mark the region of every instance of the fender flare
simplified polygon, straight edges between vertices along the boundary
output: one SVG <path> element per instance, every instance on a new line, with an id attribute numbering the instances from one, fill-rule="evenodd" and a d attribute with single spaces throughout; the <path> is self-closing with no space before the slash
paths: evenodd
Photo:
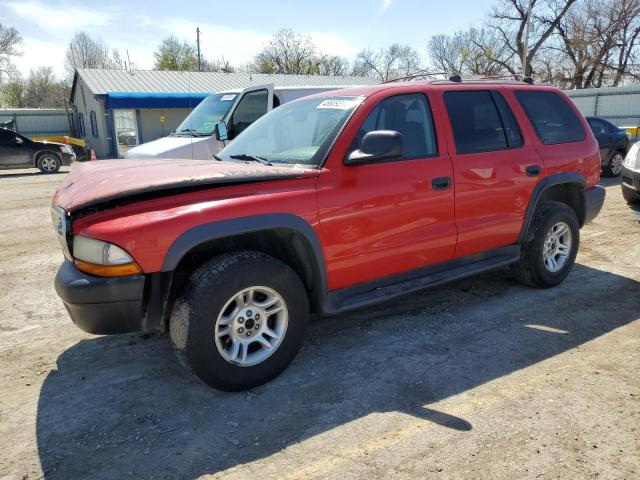
<path id="1" fill-rule="evenodd" d="M 241 234 L 254 233 L 276 229 L 285 229 L 300 235 L 305 239 L 312 252 L 315 264 L 311 265 L 314 275 L 318 275 L 318 279 L 321 290 L 319 294 L 321 299 L 326 295 L 327 281 L 326 266 L 321 242 L 312 226 L 302 218 L 292 214 L 266 214 L 219 221 L 199 225 L 184 232 L 173 242 L 165 257 L 162 268 L 162 272 L 172 272 L 189 251 L 207 242 Z"/>
<path id="2" fill-rule="evenodd" d="M 564 184 L 579 184 L 583 191 L 586 185 L 586 179 L 580 173 L 572 172 L 565 172 L 552 175 L 545 178 L 537 184 L 530 198 L 525 214 L 521 231 L 518 238 L 518 244 L 522 244 L 524 241 L 535 211 L 545 190 L 547 190 L 552 187 Z"/>

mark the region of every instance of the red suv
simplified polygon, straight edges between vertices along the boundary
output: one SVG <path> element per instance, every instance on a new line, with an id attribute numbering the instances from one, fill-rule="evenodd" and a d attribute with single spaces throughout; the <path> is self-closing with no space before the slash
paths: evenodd
<path id="1" fill-rule="evenodd" d="M 543 288 L 558 285 L 568 275 L 578 251 L 580 227 L 600 213 L 605 190 L 598 186 L 600 163 L 598 145 L 585 120 L 559 89 L 516 82 L 466 82 L 450 81 L 396 83 L 326 92 L 286 104 L 257 120 L 211 161 L 173 160 L 133 160 L 94 162 L 75 166 L 54 196 L 52 214 L 66 258 L 56 277 L 56 288 L 74 322 L 85 331 L 98 334 L 169 331 L 180 361 L 205 383 L 224 390 L 244 390 L 268 381 L 285 369 L 301 346 L 310 315 L 332 315 L 391 299 L 403 294 L 507 265 L 522 283 Z"/>

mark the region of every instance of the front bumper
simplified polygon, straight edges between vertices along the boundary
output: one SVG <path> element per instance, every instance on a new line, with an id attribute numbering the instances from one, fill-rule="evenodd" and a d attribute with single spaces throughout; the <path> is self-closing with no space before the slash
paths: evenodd
<path id="1" fill-rule="evenodd" d="M 606 193 L 605 188 L 597 184 L 596 186 L 582 192 L 582 198 L 584 210 L 584 218 L 582 224 L 585 224 L 593 220 L 601 211 L 604 201 Z"/>
<path id="2" fill-rule="evenodd" d="M 136 332 L 143 330 L 145 275 L 140 275 L 121 277 L 107 278 L 91 276 L 79 271 L 72 262 L 64 260 L 55 278 L 55 288 L 75 324 L 84 331 L 94 334 L 110 334 Z"/>
<path id="3" fill-rule="evenodd" d="M 71 164 L 72 162 L 76 160 L 76 154 L 74 153 L 63 153 L 61 154 L 62 158 L 62 165 L 67 166 Z"/>
<path id="4" fill-rule="evenodd" d="M 629 196 L 634 197 L 640 201 L 640 171 L 633 170 L 623 165 L 621 172 L 621 185 L 623 190 L 626 191 Z"/>

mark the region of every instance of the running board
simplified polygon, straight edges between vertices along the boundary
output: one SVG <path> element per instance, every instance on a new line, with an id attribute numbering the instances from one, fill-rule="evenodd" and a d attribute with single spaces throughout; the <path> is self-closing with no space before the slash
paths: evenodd
<path id="1" fill-rule="evenodd" d="M 382 280 L 334 291 L 328 293 L 324 307 L 324 313 L 328 316 L 388 301 L 397 297 L 475 275 L 511 264 L 519 260 L 521 249 L 519 245 L 512 245 L 484 253 L 450 261 L 441 264 L 386 278 Z"/>

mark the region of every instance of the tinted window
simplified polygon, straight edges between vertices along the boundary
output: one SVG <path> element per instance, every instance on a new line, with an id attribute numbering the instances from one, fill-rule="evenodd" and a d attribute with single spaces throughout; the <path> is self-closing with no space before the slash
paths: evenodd
<path id="1" fill-rule="evenodd" d="M 582 141 L 585 137 L 585 132 L 576 114 L 561 96 L 554 92 L 532 91 L 517 91 L 516 96 L 532 124 L 540 140 L 546 144 L 555 144 Z"/>
<path id="2" fill-rule="evenodd" d="M 445 93 L 444 98 L 454 134 L 457 153 L 472 153 L 506 149 L 509 147 L 503 124 L 491 94 L 489 91 L 453 91 Z"/>
<path id="3" fill-rule="evenodd" d="M 7 130 L 1 129 L 0 130 L 0 143 L 14 143 L 16 135 L 12 132 Z"/>
<path id="4" fill-rule="evenodd" d="M 232 116 L 231 123 L 231 128 L 233 135 L 237 136 L 248 126 L 266 113 L 268 108 L 268 90 L 259 90 L 245 94 L 240 101 Z"/>
<path id="5" fill-rule="evenodd" d="M 376 130 L 394 130 L 403 135 L 403 159 L 418 158 L 430 156 L 437 154 L 437 146 L 432 115 L 426 97 L 422 94 L 407 94 L 394 96 L 381 101 L 368 116 L 359 130 L 350 151 L 358 149 L 362 140 L 367 133 Z"/>
<path id="6" fill-rule="evenodd" d="M 600 120 L 596 119 L 588 119 L 588 122 L 592 131 L 593 131 L 594 135 L 598 136 L 602 136 L 606 134 L 607 132 L 607 128 L 604 122 Z"/>
<path id="7" fill-rule="evenodd" d="M 499 112 L 503 125 L 509 147 L 518 147 L 522 145 L 523 141 L 521 133 L 516 120 L 509 106 L 500 93 L 493 91 L 492 95 Z"/>

